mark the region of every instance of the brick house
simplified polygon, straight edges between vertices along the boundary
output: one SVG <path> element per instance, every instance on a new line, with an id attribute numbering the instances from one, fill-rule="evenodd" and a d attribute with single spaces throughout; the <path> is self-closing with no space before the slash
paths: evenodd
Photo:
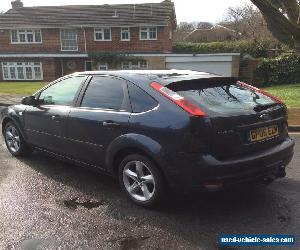
<path id="1" fill-rule="evenodd" d="M 21 0 L 14 0 L 10 10 L 0 16 L 0 81 L 7 81 L 42 80 L 49 81 L 73 72 L 86 70 L 129 69 L 165 69 L 165 57 L 159 56 L 172 51 L 172 38 L 173 32 L 176 27 L 176 19 L 174 5 L 170 0 L 166 0 L 160 3 L 106 5 L 37 7 L 23 7 Z M 104 55 L 110 53 L 139 58 L 132 61 L 126 60 L 113 65 L 102 60 L 95 60 L 91 55 Z"/>

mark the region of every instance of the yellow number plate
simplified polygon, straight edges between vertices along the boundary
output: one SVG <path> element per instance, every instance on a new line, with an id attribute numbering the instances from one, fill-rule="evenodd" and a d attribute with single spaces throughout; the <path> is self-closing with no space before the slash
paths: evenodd
<path id="1" fill-rule="evenodd" d="M 257 129 L 255 130 L 251 130 L 250 133 L 250 141 L 253 142 L 260 141 L 269 138 L 277 136 L 279 133 L 278 126 L 276 125 L 271 126 Z"/>

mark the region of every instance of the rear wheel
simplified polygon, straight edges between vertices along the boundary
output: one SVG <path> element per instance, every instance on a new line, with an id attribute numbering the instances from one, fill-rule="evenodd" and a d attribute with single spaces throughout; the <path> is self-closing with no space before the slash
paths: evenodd
<path id="1" fill-rule="evenodd" d="M 8 122 L 5 127 L 4 132 L 4 136 L 6 145 L 10 153 L 14 156 L 23 156 L 28 154 L 32 151 L 31 149 L 26 143 L 19 130 L 15 124 L 11 122 Z"/>
<path id="2" fill-rule="evenodd" d="M 121 186 L 123 190 L 132 201 L 139 205 L 146 207 L 152 207 L 158 203 L 162 199 L 165 189 L 165 185 L 163 177 L 161 173 L 154 163 L 151 160 L 144 156 L 136 154 L 128 156 L 124 158 L 119 167 L 119 181 Z"/>

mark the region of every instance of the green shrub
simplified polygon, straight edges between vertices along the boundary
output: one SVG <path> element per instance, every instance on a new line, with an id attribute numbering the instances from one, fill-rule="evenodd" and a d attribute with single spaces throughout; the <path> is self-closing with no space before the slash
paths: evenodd
<path id="1" fill-rule="evenodd" d="M 259 64 L 255 74 L 256 78 L 255 82 L 260 83 L 264 86 L 278 85 L 294 83 L 300 82 L 300 55 L 294 54 L 285 54 L 273 59 L 265 59 Z"/>
<path id="2" fill-rule="evenodd" d="M 214 53 L 239 53 L 243 55 L 248 54 L 254 57 L 266 57 L 268 49 L 270 49 L 268 42 L 263 43 L 259 43 L 252 41 L 225 41 L 223 42 L 198 43 L 179 43 L 174 45 L 173 48 L 174 52 L 181 53 L 197 53 L 201 54 Z"/>

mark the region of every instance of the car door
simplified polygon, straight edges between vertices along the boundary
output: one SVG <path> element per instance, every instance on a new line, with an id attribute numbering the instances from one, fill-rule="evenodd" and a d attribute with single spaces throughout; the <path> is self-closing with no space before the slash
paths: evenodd
<path id="1" fill-rule="evenodd" d="M 107 76 L 94 76 L 92 78 L 84 91 L 82 99 L 77 107 L 72 107 L 70 111 L 67 126 L 68 148 L 70 148 L 70 156 L 81 161 L 97 166 L 104 167 L 104 160 L 106 151 L 110 143 L 115 139 L 123 134 L 125 134 L 128 128 L 128 123 L 130 115 L 130 106 L 127 88 L 126 81 L 119 78 Z"/>
<path id="2" fill-rule="evenodd" d="M 56 82 L 40 92 L 36 97 L 38 105 L 32 106 L 27 106 L 24 113 L 24 125 L 29 144 L 30 143 L 36 146 L 44 148 L 51 151 L 64 154 L 65 150 L 64 140 L 66 127 L 66 120 L 71 107 L 75 102 L 75 100 L 82 84 L 86 78 L 86 76 L 72 76 L 70 77 L 64 78 Z"/>

